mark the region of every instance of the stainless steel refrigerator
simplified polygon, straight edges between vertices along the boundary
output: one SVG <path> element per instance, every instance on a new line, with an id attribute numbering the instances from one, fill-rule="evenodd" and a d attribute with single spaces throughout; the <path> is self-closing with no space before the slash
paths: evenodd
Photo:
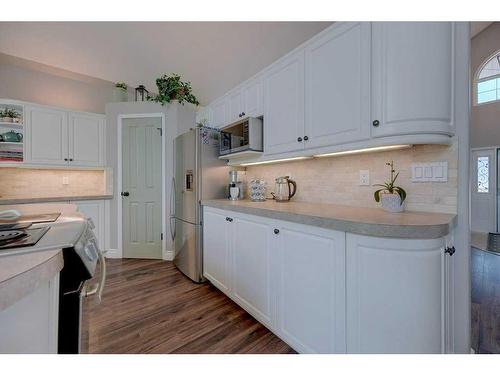
<path id="1" fill-rule="evenodd" d="M 219 131 L 208 128 L 194 128 L 176 138 L 174 142 L 174 177 L 172 181 L 171 197 L 170 228 L 175 251 L 174 263 L 178 269 L 195 282 L 203 282 L 203 237 L 201 201 L 207 199 L 226 198 L 226 188 L 229 168 L 224 160 L 218 159 L 219 153 Z"/>

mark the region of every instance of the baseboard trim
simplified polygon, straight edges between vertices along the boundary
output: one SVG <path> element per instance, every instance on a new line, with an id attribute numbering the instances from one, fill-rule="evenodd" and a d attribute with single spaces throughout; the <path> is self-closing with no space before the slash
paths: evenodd
<path id="1" fill-rule="evenodd" d="M 122 254 L 120 250 L 119 252 L 119 249 L 108 249 L 104 254 L 106 258 L 122 258 Z"/>
<path id="2" fill-rule="evenodd" d="M 167 261 L 172 261 L 174 258 L 174 251 L 172 250 L 167 250 L 165 253 L 164 257 L 163 259 Z"/>

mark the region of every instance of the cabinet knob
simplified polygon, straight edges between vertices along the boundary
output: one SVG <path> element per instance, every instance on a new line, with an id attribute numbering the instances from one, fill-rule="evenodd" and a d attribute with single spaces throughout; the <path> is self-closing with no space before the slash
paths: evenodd
<path id="1" fill-rule="evenodd" d="M 123 192 L 121 192 L 121 196 L 126 197 L 130 196 L 129 195 L 129 192 L 125 191 Z"/>
<path id="2" fill-rule="evenodd" d="M 449 254 L 451 257 L 455 252 L 456 250 L 454 246 L 450 246 L 452 247 L 446 247 L 445 249 L 445 253 Z"/>
<path id="3" fill-rule="evenodd" d="M 279 229 L 274 229 L 274 234 L 279 234 L 280 230 L 279 232 Z"/>
<path id="4" fill-rule="evenodd" d="M 309 139 L 308 136 L 304 136 L 304 141 L 307 141 Z"/>
<path id="5" fill-rule="evenodd" d="M 297 140 L 298 142 L 302 142 L 302 137 L 298 137 Z"/>
<path id="6" fill-rule="evenodd" d="M 68 158 L 64 158 L 64 161 L 68 161 Z"/>
<path id="7" fill-rule="evenodd" d="M 245 115 L 245 112 L 242 112 L 242 117 L 246 116 Z"/>
<path id="8" fill-rule="evenodd" d="M 69 161 L 73 161 L 73 158 L 70 158 Z"/>
<path id="9" fill-rule="evenodd" d="M 380 124 L 379 120 L 374 120 L 372 124 L 373 124 L 374 127 L 378 127 Z"/>
<path id="10" fill-rule="evenodd" d="M 231 222 L 233 221 L 233 219 L 229 217 L 226 217 L 226 221 Z"/>

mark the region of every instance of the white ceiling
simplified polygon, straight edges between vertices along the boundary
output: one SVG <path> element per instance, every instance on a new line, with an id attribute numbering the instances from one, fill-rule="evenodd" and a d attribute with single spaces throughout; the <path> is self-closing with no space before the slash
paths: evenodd
<path id="1" fill-rule="evenodd" d="M 195 94 L 204 106 L 242 81 L 252 76 L 266 66 L 331 24 L 330 22 L 102 22 L 59 23 L 53 22 L 0 22 L 0 52 L 79 73 L 111 81 L 123 81 L 133 86 L 143 83 L 150 91 L 155 91 L 155 79 L 163 73 L 178 73 L 191 82 Z"/>

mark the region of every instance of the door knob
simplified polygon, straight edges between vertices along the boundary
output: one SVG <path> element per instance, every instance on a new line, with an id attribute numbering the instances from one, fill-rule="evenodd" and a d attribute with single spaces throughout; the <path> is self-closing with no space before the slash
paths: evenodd
<path id="1" fill-rule="evenodd" d="M 374 120 L 372 124 L 373 124 L 374 127 L 378 127 L 380 124 L 379 120 Z"/>
<path id="2" fill-rule="evenodd" d="M 274 234 L 279 234 L 280 230 L 279 232 L 279 229 L 274 229 Z"/>
<path id="3" fill-rule="evenodd" d="M 126 197 L 128 197 L 130 195 L 129 192 L 125 191 L 123 192 L 121 192 L 121 196 Z"/>

